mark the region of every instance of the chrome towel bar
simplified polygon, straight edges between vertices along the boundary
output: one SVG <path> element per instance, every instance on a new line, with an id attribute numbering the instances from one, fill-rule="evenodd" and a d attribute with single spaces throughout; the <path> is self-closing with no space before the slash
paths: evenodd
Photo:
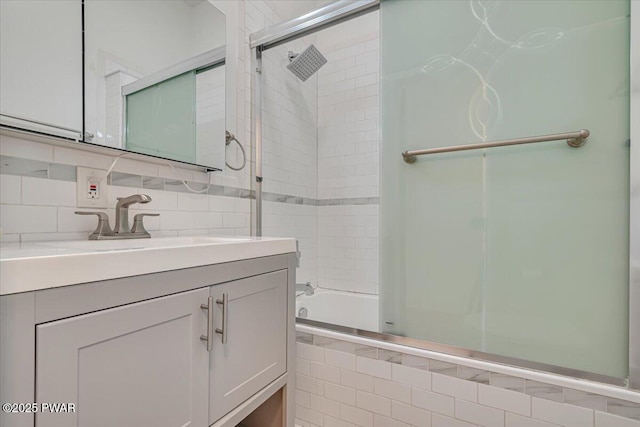
<path id="1" fill-rule="evenodd" d="M 480 149 L 505 146 L 525 144 L 549 141 L 563 140 L 566 139 L 569 146 L 575 148 L 580 147 L 585 144 L 586 140 L 590 134 L 589 130 L 584 129 L 574 132 L 563 133 L 522 138 L 464 145 L 453 146 L 420 150 L 406 151 L 402 153 L 403 158 L 406 163 L 415 163 L 417 156 L 424 155 L 453 152 Z"/>

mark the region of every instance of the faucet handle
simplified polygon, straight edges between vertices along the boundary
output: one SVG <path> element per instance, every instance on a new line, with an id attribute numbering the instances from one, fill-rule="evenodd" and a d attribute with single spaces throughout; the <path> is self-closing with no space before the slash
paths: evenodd
<path id="1" fill-rule="evenodd" d="M 103 212 L 74 211 L 76 215 L 94 215 L 98 216 L 98 223 L 97 227 L 93 233 L 89 235 L 89 240 L 98 240 L 102 236 L 114 235 L 114 233 L 109 224 L 109 218 L 107 214 Z"/>
<path id="2" fill-rule="evenodd" d="M 148 216 L 160 216 L 156 213 L 139 213 L 134 216 L 134 223 L 131 229 L 132 233 L 143 235 L 145 237 L 151 237 L 148 231 L 144 227 L 143 221 L 143 217 Z"/>

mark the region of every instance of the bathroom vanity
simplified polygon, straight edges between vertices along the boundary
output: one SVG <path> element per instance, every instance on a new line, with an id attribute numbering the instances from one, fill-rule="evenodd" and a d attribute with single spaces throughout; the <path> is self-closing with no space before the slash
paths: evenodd
<path id="1" fill-rule="evenodd" d="M 294 333 L 295 241 L 291 239 L 249 239 L 188 237 L 114 241 L 58 242 L 2 246 L 0 272 L 0 401 L 21 404 L 0 413 L 0 425 L 6 427 L 111 426 L 293 426 L 294 378 Z M 68 404 L 56 407 L 42 404 Z"/>

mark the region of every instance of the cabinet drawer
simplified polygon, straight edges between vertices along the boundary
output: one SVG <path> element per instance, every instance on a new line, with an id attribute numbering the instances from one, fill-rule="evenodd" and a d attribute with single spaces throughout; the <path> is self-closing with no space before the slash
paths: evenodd
<path id="1" fill-rule="evenodd" d="M 226 342 L 222 343 L 222 336 L 219 332 L 214 340 L 210 364 L 210 423 L 213 423 L 281 375 L 286 372 L 287 326 L 287 269 L 211 287 L 211 296 L 217 301 L 214 319 L 214 327 L 225 334 Z M 226 308 L 226 320 L 223 327 L 223 313 Z M 226 307 L 221 302 L 226 299 Z"/>

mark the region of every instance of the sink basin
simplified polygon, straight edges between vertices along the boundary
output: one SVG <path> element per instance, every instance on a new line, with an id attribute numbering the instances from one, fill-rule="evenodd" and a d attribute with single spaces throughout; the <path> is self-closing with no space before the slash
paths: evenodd
<path id="1" fill-rule="evenodd" d="M 251 238 L 194 236 L 192 237 L 178 237 L 158 238 L 111 240 L 107 240 L 48 242 L 41 243 L 41 245 L 56 248 L 95 252 L 102 252 L 128 250 L 135 250 L 159 248 L 166 248 L 190 246 L 237 243 L 251 241 Z"/>

